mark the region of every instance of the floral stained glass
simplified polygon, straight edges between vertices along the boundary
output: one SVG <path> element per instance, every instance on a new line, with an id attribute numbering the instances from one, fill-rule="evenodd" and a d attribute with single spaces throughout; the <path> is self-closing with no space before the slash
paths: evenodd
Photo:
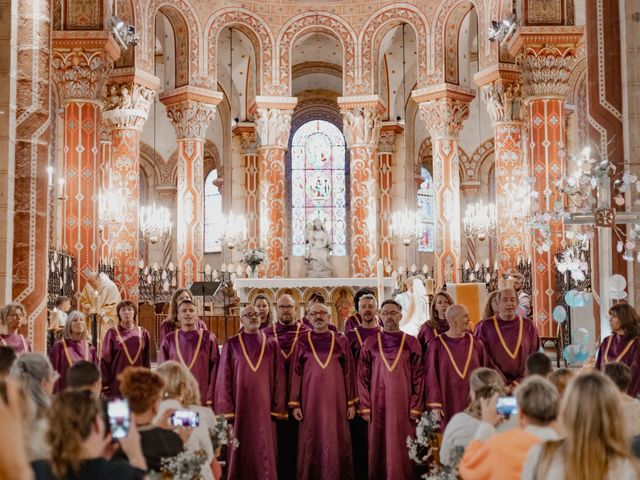
<path id="1" fill-rule="evenodd" d="M 214 183 L 218 178 L 216 168 L 207 175 L 205 180 L 204 191 L 204 249 L 205 253 L 213 253 L 222 251 L 222 243 L 220 227 L 220 220 L 222 217 L 222 197 L 218 187 Z"/>
<path id="2" fill-rule="evenodd" d="M 342 132 L 331 123 L 321 120 L 314 120 L 304 124 L 296 130 L 292 140 L 291 161 L 292 195 L 291 199 L 292 211 L 292 252 L 294 256 L 305 256 L 305 229 L 314 219 L 320 219 L 332 242 L 332 255 L 346 256 L 346 217 L 345 164 L 345 142 Z"/>
<path id="3" fill-rule="evenodd" d="M 421 228 L 421 232 L 418 244 L 418 250 L 421 252 L 434 252 L 435 235 L 434 220 L 434 193 L 432 176 L 426 167 L 421 167 L 421 174 L 422 182 L 417 193 L 417 202 Z"/>

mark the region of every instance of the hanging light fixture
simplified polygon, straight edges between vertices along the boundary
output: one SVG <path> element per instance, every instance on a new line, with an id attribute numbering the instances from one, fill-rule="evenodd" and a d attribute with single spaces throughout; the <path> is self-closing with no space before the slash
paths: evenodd
<path id="1" fill-rule="evenodd" d="M 497 232 L 497 221 L 495 205 L 491 203 L 486 206 L 482 200 L 469 205 L 466 210 L 463 222 L 465 235 L 469 238 L 477 238 L 482 242 L 487 236 L 491 237 L 495 237 Z"/>
<path id="2" fill-rule="evenodd" d="M 151 206 L 141 207 L 140 212 L 140 228 L 144 236 L 153 244 L 157 243 L 159 240 L 167 234 L 171 235 L 172 225 L 170 211 L 165 207 L 156 207 L 155 203 Z"/>
<path id="3" fill-rule="evenodd" d="M 248 233 L 246 218 L 242 215 L 234 215 L 232 212 L 221 219 L 222 231 L 222 242 L 231 250 L 238 246 L 241 246 L 247 238 L 247 231 Z"/>
<path id="4" fill-rule="evenodd" d="M 391 230 L 394 235 L 401 239 L 404 246 L 407 247 L 411 244 L 413 240 L 419 238 L 421 228 L 419 218 L 414 211 L 406 209 L 403 211 L 395 212 L 392 216 L 392 221 Z"/>

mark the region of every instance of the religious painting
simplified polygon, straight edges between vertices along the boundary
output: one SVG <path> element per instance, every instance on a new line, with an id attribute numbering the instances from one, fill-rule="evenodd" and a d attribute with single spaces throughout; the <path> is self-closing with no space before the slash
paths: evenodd
<path id="1" fill-rule="evenodd" d="M 316 219 L 320 220 L 325 230 L 331 238 L 332 255 L 346 256 L 346 187 L 345 164 L 345 143 L 343 134 L 335 125 L 323 120 L 314 120 L 304 124 L 294 132 L 291 150 L 291 169 L 292 243 L 292 255 L 304 257 L 306 248 L 305 233 L 307 226 Z"/>
<path id="2" fill-rule="evenodd" d="M 222 239 L 219 221 L 222 216 L 222 196 L 219 189 L 215 184 L 215 180 L 218 178 L 216 169 L 213 169 L 206 177 L 204 188 L 204 249 L 205 253 L 216 253 L 222 251 Z"/>
<path id="3" fill-rule="evenodd" d="M 434 189 L 432 176 L 426 167 L 420 167 L 422 182 L 417 193 L 417 204 L 419 213 L 420 225 L 420 235 L 418 243 L 418 248 L 419 252 L 434 252 L 435 239 L 434 216 Z"/>

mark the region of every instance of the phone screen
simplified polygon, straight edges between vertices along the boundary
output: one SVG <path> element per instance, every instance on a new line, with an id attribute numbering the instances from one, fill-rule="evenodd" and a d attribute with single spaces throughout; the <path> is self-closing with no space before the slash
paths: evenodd
<path id="1" fill-rule="evenodd" d="M 504 397 L 500 397 L 498 398 L 496 407 L 497 413 L 503 416 L 508 417 L 518 413 L 518 407 L 517 402 L 515 397 L 511 396 Z"/>
<path id="2" fill-rule="evenodd" d="M 186 410 L 176 410 L 171 417 L 171 426 L 181 426 L 194 428 L 199 426 L 199 413 L 194 411 Z"/>
<path id="3" fill-rule="evenodd" d="M 112 438 L 117 439 L 125 438 L 128 434 L 130 426 L 130 410 L 128 402 L 126 399 L 116 399 L 118 400 L 109 401 L 107 405 L 107 412 L 111 434 L 112 434 Z"/>

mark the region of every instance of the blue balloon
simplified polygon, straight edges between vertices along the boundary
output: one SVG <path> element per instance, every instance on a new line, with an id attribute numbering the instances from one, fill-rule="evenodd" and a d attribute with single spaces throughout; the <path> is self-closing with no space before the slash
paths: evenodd
<path id="1" fill-rule="evenodd" d="M 587 347 L 589 345 L 590 341 L 590 335 L 588 331 L 584 328 L 578 328 L 574 333 L 573 338 L 576 344 L 579 346 Z"/>
<path id="2" fill-rule="evenodd" d="M 564 298 L 565 301 L 568 307 L 576 307 L 577 305 L 577 292 L 573 289 L 566 292 Z"/>
<path id="3" fill-rule="evenodd" d="M 579 348 L 578 346 L 574 345 L 567 345 L 563 350 L 563 357 L 568 364 L 572 364 L 576 362 L 576 355 L 578 354 Z"/>
<path id="4" fill-rule="evenodd" d="M 585 346 L 579 346 L 578 350 L 575 355 L 575 360 L 578 362 L 583 362 L 587 361 L 590 352 L 589 351 Z"/>
<path id="5" fill-rule="evenodd" d="M 553 317 L 556 322 L 561 323 L 565 322 L 567 317 L 567 313 L 563 306 L 559 305 L 557 305 L 553 310 Z"/>

